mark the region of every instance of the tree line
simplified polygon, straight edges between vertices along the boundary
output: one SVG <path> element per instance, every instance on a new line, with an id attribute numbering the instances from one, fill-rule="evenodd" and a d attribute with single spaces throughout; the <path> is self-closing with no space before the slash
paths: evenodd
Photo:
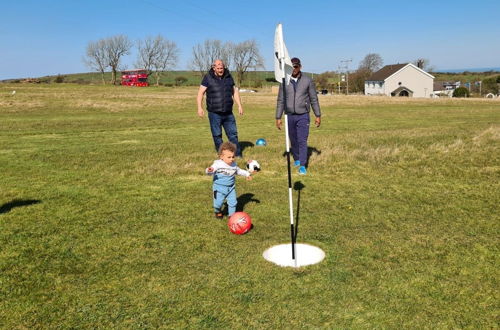
<path id="1" fill-rule="evenodd" d="M 156 85 L 159 85 L 161 77 L 178 64 L 180 51 L 175 42 L 167 39 L 160 34 L 156 36 L 149 36 L 134 43 L 127 36 L 117 35 L 95 41 L 88 42 L 84 59 L 85 64 L 91 69 L 101 73 L 102 83 L 105 84 L 105 71 L 111 71 L 111 84 L 117 84 L 117 72 L 123 70 L 122 63 L 123 57 L 130 54 L 133 47 L 137 47 L 137 58 L 134 64 L 137 68 L 146 69 L 150 76 L 154 77 Z M 189 63 L 189 69 L 199 72 L 201 76 L 207 72 L 215 59 L 222 59 L 228 68 L 235 73 L 237 86 L 241 87 L 245 77 L 250 70 L 264 69 L 264 61 L 260 51 L 259 46 L 255 39 L 247 40 L 240 43 L 226 42 L 213 39 L 209 39 L 192 47 L 192 57 Z M 318 89 L 348 93 L 363 93 L 366 80 L 383 66 L 383 59 L 378 53 L 368 53 L 359 64 L 357 69 L 350 72 L 329 71 L 313 76 Z M 482 83 L 482 92 L 490 92 L 498 94 L 498 85 L 500 76 L 485 79 Z M 427 58 L 417 58 L 412 63 L 428 72 L 434 70 Z M 183 76 L 177 79 L 185 79 Z"/>
<path id="2" fill-rule="evenodd" d="M 126 36 L 118 35 L 88 42 L 83 62 L 91 69 L 101 73 L 102 83 L 105 84 L 104 74 L 107 70 L 111 70 L 111 83 L 116 84 L 118 71 L 123 70 L 122 63 L 123 57 L 131 53 L 132 47 L 136 46 L 138 55 L 134 65 L 138 68 L 147 70 L 149 74 L 155 77 L 156 85 L 159 85 L 160 77 L 178 64 L 180 51 L 175 42 L 167 39 L 160 34 L 156 36 L 149 36 L 142 40 L 138 40 L 135 44 Z M 192 49 L 192 58 L 189 64 L 191 70 L 198 71 L 202 75 L 210 69 L 215 59 L 222 59 L 230 69 L 236 73 L 236 83 L 240 87 L 247 72 L 252 69 L 264 68 L 264 61 L 257 42 L 254 38 L 240 43 L 224 42 L 217 40 L 206 40 L 202 43 L 195 45 Z"/>

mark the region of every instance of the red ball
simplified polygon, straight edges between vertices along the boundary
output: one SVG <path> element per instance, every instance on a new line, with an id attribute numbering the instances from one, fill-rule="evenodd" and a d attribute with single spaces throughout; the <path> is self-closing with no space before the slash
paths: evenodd
<path id="1" fill-rule="evenodd" d="M 228 220 L 227 226 L 228 225 L 230 231 L 235 234 L 240 235 L 244 234 L 250 230 L 252 225 L 251 218 L 247 213 L 243 212 L 235 212 Z"/>

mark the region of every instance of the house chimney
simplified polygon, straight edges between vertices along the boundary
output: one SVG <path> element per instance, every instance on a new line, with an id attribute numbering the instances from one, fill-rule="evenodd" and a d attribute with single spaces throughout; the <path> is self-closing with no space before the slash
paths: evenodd
<path id="1" fill-rule="evenodd" d="M 423 70 L 424 62 L 424 60 L 422 59 L 418 59 L 417 62 L 417 67 Z"/>

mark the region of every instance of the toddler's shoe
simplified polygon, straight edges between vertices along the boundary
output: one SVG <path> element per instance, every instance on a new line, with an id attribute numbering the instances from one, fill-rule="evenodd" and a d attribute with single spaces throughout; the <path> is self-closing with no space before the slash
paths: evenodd
<path id="1" fill-rule="evenodd" d="M 300 166 L 299 171 L 298 170 L 299 175 L 306 175 L 307 173 L 307 168 L 306 170 L 305 166 Z"/>
<path id="2" fill-rule="evenodd" d="M 223 213 L 221 212 L 215 212 L 215 218 L 219 219 L 223 219 Z"/>
<path id="3" fill-rule="evenodd" d="M 300 166 L 300 160 L 296 160 L 294 163 L 294 166 L 297 166 L 295 167 Z"/>

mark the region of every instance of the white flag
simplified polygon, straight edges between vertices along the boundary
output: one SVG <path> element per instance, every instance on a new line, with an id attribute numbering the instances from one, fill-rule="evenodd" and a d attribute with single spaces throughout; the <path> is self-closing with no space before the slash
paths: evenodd
<path id="1" fill-rule="evenodd" d="M 287 50 L 283 37 L 282 25 L 281 23 L 276 26 L 274 45 L 274 51 L 275 77 L 276 81 L 282 83 L 283 78 L 285 78 L 286 84 L 288 86 L 293 69 L 292 63 Z"/>

